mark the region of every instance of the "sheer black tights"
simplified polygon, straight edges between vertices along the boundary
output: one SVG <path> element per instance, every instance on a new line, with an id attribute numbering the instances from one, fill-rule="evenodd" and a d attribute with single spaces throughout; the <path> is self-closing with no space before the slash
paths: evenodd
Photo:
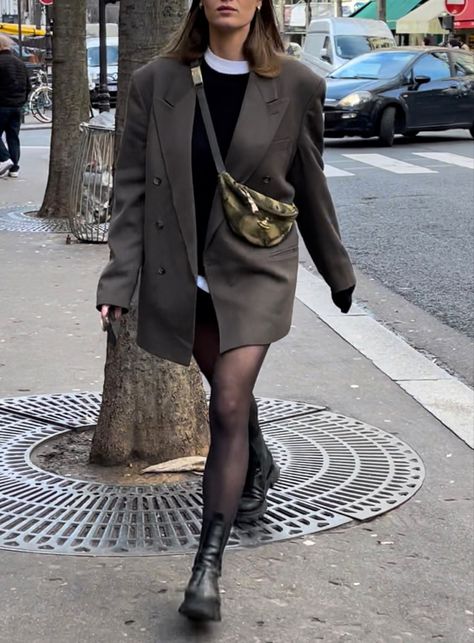
<path id="1" fill-rule="evenodd" d="M 210 384 L 211 390 L 209 413 L 211 437 L 211 443 L 203 481 L 204 519 L 208 519 L 215 513 L 222 513 L 227 521 L 232 522 L 236 514 L 247 474 L 249 454 L 249 415 L 256 416 L 256 406 L 252 392 L 260 369 L 268 349 L 268 345 L 243 346 L 219 355 L 219 335 L 217 321 L 213 312 L 212 303 L 209 296 L 199 292 L 195 334 L 194 356 L 202 372 Z"/>

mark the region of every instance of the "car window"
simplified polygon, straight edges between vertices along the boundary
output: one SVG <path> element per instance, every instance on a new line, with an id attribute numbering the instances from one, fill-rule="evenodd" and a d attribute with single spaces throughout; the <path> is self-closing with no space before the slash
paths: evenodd
<path id="1" fill-rule="evenodd" d="M 90 47 L 87 49 L 88 65 L 90 67 L 99 67 L 100 63 L 100 47 Z M 115 45 L 107 45 L 107 65 L 118 65 L 118 47 Z"/>
<path id="2" fill-rule="evenodd" d="M 455 76 L 461 77 L 469 75 L 474 75 L 474 55 L 472 54 L 461 52 L 452 52 L 453 60 L 454 64 Z"/>
<path id="3" fill-rule="evenodd" d="M 351 59 L 362 54 L 367 53 L 376 49 L 389 48 L 394 46 L 394 39 L 387 37 L 376 37 L 360 35 L 342 35 L 335 38 L 336 51 L 338 56 L 345 59 Z"/>
<path id="4" fill-rule="evenodd" d="M 440 80 L 450 78 L 451 74 L 449 63 L 448 54 L 445 52 L 436 52 L 424 55 L 413 65 L 413 76 L 426 76 L 433 80 Z"/>

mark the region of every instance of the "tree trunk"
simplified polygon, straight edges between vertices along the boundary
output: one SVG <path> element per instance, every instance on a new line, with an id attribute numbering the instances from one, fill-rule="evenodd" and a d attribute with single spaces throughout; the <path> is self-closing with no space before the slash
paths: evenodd
<path id="1" fill-rule="evenodd" d="M 54 23 L 53 40 L 53 122 L 48 183 L 44 200 L 39 212 L 39 216 L 52 218 L 68 216 L 70 207 L 70 189 L 75 162 L 79 145 L 80 133 L 79 124 L 89 119 L 89 93 L 87 79 L 86 45 L 85 46 L 86 0 L 61 0 L 54 3 L 53 14 Z"/>
<path id="2" fill-rule="evenodd" d="M 125 464 L 131 461 L 142 460 L 145 464 L 157 463 L 192 455 L 206 455 L 208 446 L 207 407 L 200 374 L 194 365 L 188 368 L 154 357 L 137 347 L 135 342 L 136 324 L 136 308 L 134 306 L 121 323 L 120 336 L 115 347 L 108 343 L 102 406 L 91 449 L 90 461 L 98 464 L 111 465 Z"/>
<path id="3" fill-rule="evenodd" d="M 181 457 L 206 454 L 208 445 L 207 407 L 200 373 L 194 363 L 189 369 L 157 358 L 138 348 L 135 341 L 136 331 L 136 308 L 133 301 L 131 309 L 121 322 L 117 346 L 108 345 L 102 406 L 91 449 L 90 461 L 106 465 L 126 464 L 132 460 L 157 463 Z M 127 93 L 132 72 L 156 56 L 173 28 L 177 26 L 186 11 L 186 1 L 178 4 L 153 0 L 121 0 L 120 23 L 119 82 L 116 122 L 117 150 L 123 129 Z"/>

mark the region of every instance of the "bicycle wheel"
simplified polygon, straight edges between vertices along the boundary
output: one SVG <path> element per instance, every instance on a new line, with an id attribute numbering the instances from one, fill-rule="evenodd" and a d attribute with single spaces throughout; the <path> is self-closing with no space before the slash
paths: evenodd
<path id="1" fill-rule="evenodd" d="M 39 121 L 43 123 L 48 123 L 52 122 L 52 88 L 48 86 L 44 85 L 39 87 L 32 93 L 30 101 L 31 111 L 34 117 Z"/>

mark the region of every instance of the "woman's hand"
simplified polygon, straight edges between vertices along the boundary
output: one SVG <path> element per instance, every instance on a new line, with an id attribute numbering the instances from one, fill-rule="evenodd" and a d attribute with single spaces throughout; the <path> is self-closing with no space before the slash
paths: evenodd
<path id="1" fill-rule="evenodd" d="M 121 318 L 123 312 L 121 307 L 110 305 L 102 305 L 100 312 L 102 325 L 105 331 L 110 322 L 117 321 Z"/>
<path id="2" fill-rule="evenodd" d="M 354 290 L 354 285 L 351 288 L 341 291 L 332 294 L 332 298 L 335 305 L 340 309 L 342 313 L 348 313 L 351 307 L 352 303 L 352 294 Z"/>

